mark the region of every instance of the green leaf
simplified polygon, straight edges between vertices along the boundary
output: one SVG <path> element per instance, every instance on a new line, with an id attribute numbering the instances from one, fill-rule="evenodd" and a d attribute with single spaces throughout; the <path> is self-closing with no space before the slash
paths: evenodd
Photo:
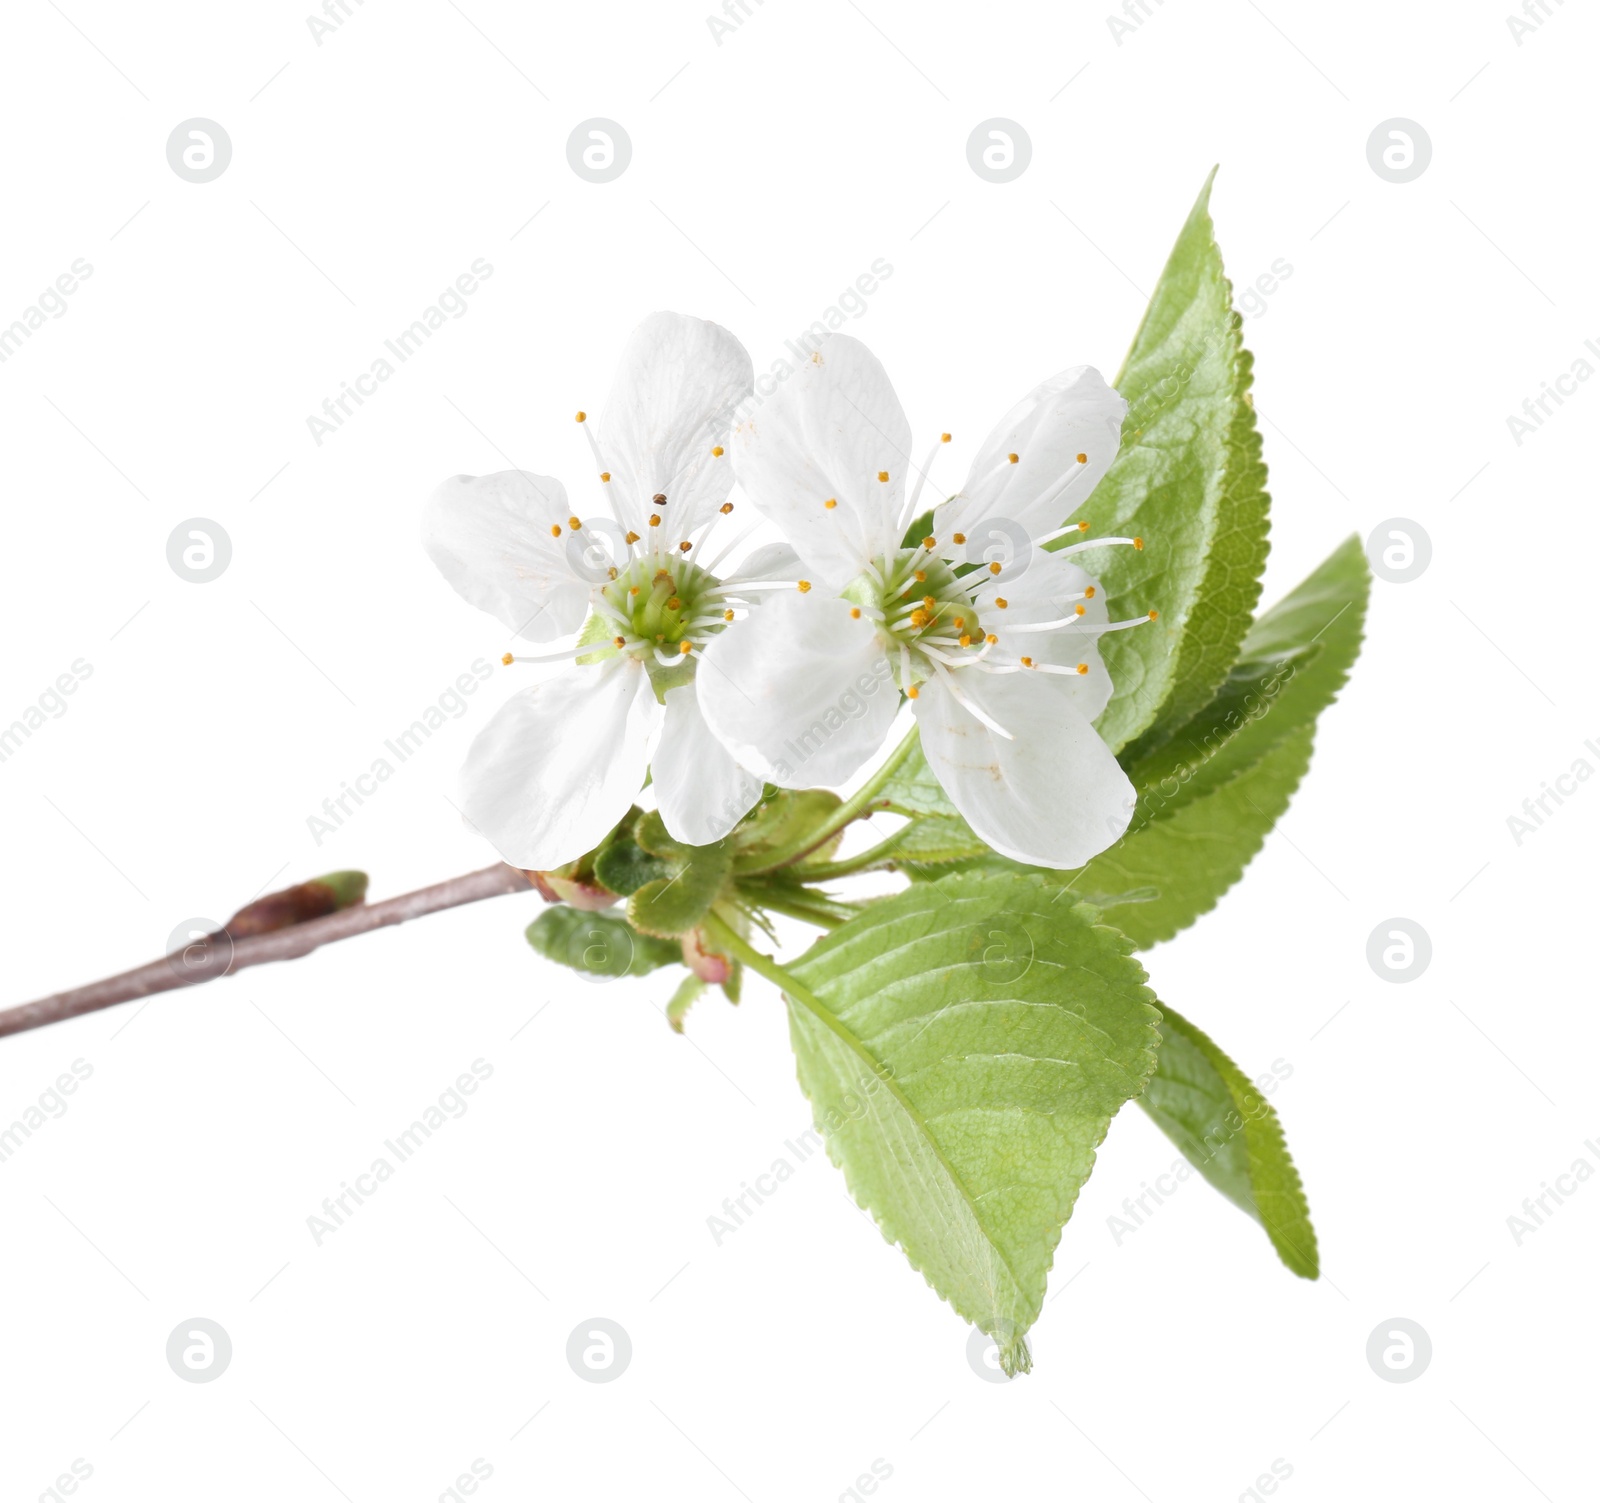
<path id="1" fill-rule="evenodd" d="M 1138 1103 L 1209 1183 L 1262 1225 L 1283 1263 L 1301 1278 L 1316 1279 L 1319 1271 L 1317 1242 L 1300 1178 L 1288 1152 L 1279 1119 L 1263 1094 L 1206 1034 L 1168 1008 L 1164 1012 L 1156 1069 Z"/>
<path id="2" fill-rule="evenodd" d="M 1099 924 L 1092 908 L 1055 901 L 1060 894 L 1031 876 L 993 874 L 920 885 L 878 904 L 816 943 L 786 976 L 767 965 L 786 989 L 799 1076 L 833 1160 L 843 1168 L 852 1193 L 956 1313 L 995 1338 L 1008 1374 L 1031 1366 L 1024 1336 L 1040 1312 L 1055 1248 L 1113 1114 L 1141 1090 L 1153 1066 L 1159 1012 L 1123 936 Z"/>
<path id="3" fill-rule="evenodd" d="M 914 819 L 898 833 L 894 845 L 885 854 L 885 861 L 900 865 L 910 862 L 933 865 L 952 862 L 990 853 L 987 844 L 959 817 L 933 815 Z"/>
<path id="4" fill-rule="evenodd" d="M 960 815 L 940 784 L 927 761 L 918 739 L 881 789 L 877 805 L 892 812 L 913 817 L 932 815 L 960 819 Z"/>
<path id="5" fill-rule="evenodd" d="M 1073 892 L 1108 909 L 1108 917 L 1142 948 L 1171 937 L 1214 906 L 1241 875 L 1286 807 L 1309 763 L 1316 720 L 1345 682 L 1360 646 L 1371 575 L 1358 538 L 1350 538 L 1331 554 L 1305 581 L 1258 620 L 1246 638 L 1243 654 L 1216 699 L 1170 740 L 1129 767 L 1139 804 L 1127 835 L 1070 879 Z"/>
<path id="6" fill-rule="evenodd" d="M 558 904 L 546 909 L 526 929 L 527 940 L 542 956 L 592 977 L 615 977 L 644 974 L 682 959 L 681 947 L 675 942 L 636 933 L 623 919 L 610 913 L 585 911 Z"/>
<path id="7" fill-rule="evenodd" d="M 1209 178 L 1176 243 L 1115 385 L 1129 403 L 1120 455 L 1075 517 L 1092 525 L 1092 535 L 1141 536 L 1142 552 L 1113 546 L 1085 560 L 1104 586 L 1113 619 L 1130 619 L 1158 609 L 1156 624 L 1104 637 L 1099 647 L 1116 689 L 1097 726 L 1114 751 L 1140 738 L 1153 747 L 1210 700 L 1233 663 L 1259 595 L 1259 579 L 1268 552 L 1266 474 L 1248 392 L 1252 374 L 1208 213 Z"/>
<path id="8" fill-rule="evenodd" d="M 1127 764 L 1140 800 L 1134 828 L 1218 787 L 1260 758 L 1283 736 L 1312 724 L 1344 685 L 1360 648 L 1370 587 L 1370 571 L 1359 539 L 1353 536 L 1338 547 L 1310 576 L 1256 621 L 1246 637 L 1240 658 L 1214 700 L 1154 752 Z"/>
<path id="9" fill-rule="evenodd" d="M 1153 820 L 1094 859 L 1072 878 L 1072 889 L 1096 894 L 1108 917 L 1142 949 L 1171 937 L 1215 906 L 1259 850 L 1304 775 L 1312 749 L 1313 728 L 1307 726 L 1284 737 L 1256 763 L 1213 790 Z"/>

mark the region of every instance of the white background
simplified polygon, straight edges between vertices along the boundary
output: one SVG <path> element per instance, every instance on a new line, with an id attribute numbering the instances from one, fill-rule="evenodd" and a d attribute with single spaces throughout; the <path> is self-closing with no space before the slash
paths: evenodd
<path id="1" fill-rule="evenodd" d="M 558 475 L 589 505 L 592 465 L 571 412 L 600 404 L 627 331 L 657 306 L 713 317 L 741 335 L 762 370 L 879 257 L 894 269 L 850 327 L 887 362 L 919 436 L 954 430 L 951 476 L 995 418 L 1038 379 L 1084 360 L 1115 371 L 1172 240 L 1214 161 L 1217 233 L 1239 285 L 1283 259 L 1293 270 L 1247 324 L 1275 498 L 1269 601 L 1349 534 L 1407 516 L 1432 536 L 1433 564 L 1413 584 L 1376 584 L 1367 647 L 1283 826 L 1216 913 L 1147 957 L 1154 987 L 1254 1072 L 1292 1064 L 1275 1098 L 1309 1191 L 1328 1277 L 1310 1286 L 1282 1270 L 1257 1227 L 1196 1181 L 1118 1245 L 1107 1219 L 1177 1155 L 1138 1111 L 1116 1120 L 1060 1249 L 1029 1378 L 991 1385 L 967 1366 L 966 1332 L 814 1158 L 719 1248 L 706 1221 L 807 1124 L 776 993 L 756 982 L 739 1010 L 704 999 L 681 1039 L 659 1017 L 670 976 L 592 986 L 533 957 L 520 937 L 539 900 L 508 897 L 267 969 L 0 1043 L 0 1121 L 11 1121 L 79 1058 L 94 1074 L 0 1169 L 0 1493 L 32 1500 L 81 1457 L 89 1499 L 438 1499 L 478 1457 L 494 1469 L 479 1495 L 835 1500 L 881 1458 L 884 1498 L 1238 1499 L 1281 1458 L 1285 1499 L 1592 1497 L 1595 1180 L 1517 1245 L 1506 1218 L 1594 1147 L 1593 781 L 1517 844 L 1506 821 L 1600 739 L 1587 606 L 1595 548 L 1592 430 L 1600 392 L 1584 387 L 1519 446 L 1505 421 L 1600 336 L 1593 300 L 1593 15 L 1569 3 L 1517 45 L 1500 5 L 1169 1 L 1117 41 L 1100 6 L 767 0 L 717 45 L 699 2 L 531 8 L 500 0 L 370 0 L 317 45 L 300 6 L 15 0 L 5 8 L 3 323 L 82 257 L 94 273 L 0 369 L 5 484 L 0 722 L 10 723 L 80 657 L 94 673 L 0 771 L 6 1005 L 152 958 L 186 918 L 220 919 L 263 888 L 359 865 L 382 898 L 492 860 L 445 800 L 467 742 L 516 683 L 502 673 L 319 848 L 306 821 L 502 635 L 440 580 L 415 541 L 420 502 L 441 477 L 520 466 Z M 320 1247 L 305 1219 L 478 1057 L 494 1075 L 450 1125 Z M 431 343 L 319 447 L 305 422 L 479 256 L 494 272 Z M 200 1315 L 231 1333 L 233 1365 L 211 1385 L 179 1383 L 163 1357 L 169 1331 Z M 563 1355 L 569 1331 L 593 1315 L 621 1322 L 635 1353 L 619 1382 L 580 1383 Z M 966 137 L 992 115 L 1020 121 L 1034 143 L 1030 169 L 999 187 L 968 168 Z M 580 181 L 565 158 L 572 127 L 597 115 L 625 125 L 635 156 L 612 184 Z M 1364 1357 L 1369 1332 L 1398 1315 L 1428 1330 L 1434 1358 L 1417 1382 L 1382 1383 Z M 179 580 L 164 554 L 170 530 L 197 515 L 227 529 L 234 559 L 213 584 Z M 1367 136 L 1394 115 L 1422 123 L 1435 152 L 1425 175 L 1395 186 L 1368 167 Z M 1393 915 L 1425 926 L 1435 958 L 1408 986 L 1374 976 L 1366 937 Z M 167 135 L 195 115 L 227 128 L 233 163 L 204 186 L 168 168 Z"/>

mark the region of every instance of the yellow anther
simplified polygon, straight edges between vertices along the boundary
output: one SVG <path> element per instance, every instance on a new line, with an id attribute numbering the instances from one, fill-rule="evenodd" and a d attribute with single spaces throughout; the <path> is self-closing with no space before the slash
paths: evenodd
<path id="1" fill-rule="evenodd" d="M 1148 614 L 1148 619 L 1152 621 L 1158 619 L 1158 611 L 1153 609 Z"/>
<path id="2" fill-rule="evenodd" d="M 914 577 L 917 583 L 922 583 L 926 581 L 927 577 L 926 571 L 919 570 L 915 572 Z"/>
<path id="3" fill-rule="evenodd" d="M 613 566 L 608 567 L 608 578 L 614 581 L 618 576 L 618 570 Z"/>
<path id="4" fill-rule="evenodd" d="M 1144 547 L 1144 543 L 1142 537 L 1134 537 L 1133 544 L 1136 550 L 1142 551 Z"/>
<path id="5" fill-rule="evenodd" d="M 734 507 L 732 502 L 725 502 L 720 509 L 721 513 L 725 515 L 730 514 Z"/>
<path id="6" fill-rule="evenodd" d="M 1075 614 L 1082 617 L 1086 612 L 1086 607 L 1080 604 L 1075 607 Z"/>
<path id="7" fill-rule="evenodd" d="M 923 547 L 927 550 L 932 551 L 937 545 L 937 538 L 931 535 L 924 538 L 923 543 Z"/>
<path id="8" fill-rule="evenodd" d="M 614 646 L 621 650 L 625 645 L 625 638 L 619 635 L 613 638 Z"/>
<path id="9" fill-rule="evenodd" d="M 941 434 L 941 443 L 950 443 L 952 435 L 947 432 Z"/>
<path id="10" fill-rule="evenodd" d="M 997 643 L 998 639 L 997 635 L 991 633 L 986 635 L 985 639 L 986 643 L 993 645 Z"/>
<path id="11" fill-rule="evenodd" d="M 1019 462 L 1019 455 L 1015 453 L 1008 453 L 1008 462 L 1014 465 Z"/>
<path id="12" fill-rule="evenodd" d="M 660 515 L 652 514 L 649 519 L 649 526 L 656 527 L 660 525 L 661 521 Z"/>
<path id="13" fill-rule="evenodd" d="M 1078 529 L 1080 532 L 1084 532 L 1088 530 L 1090 525 L 1088 521 L 1081 521 L 1078 525 Z"/>
<path id="14" fill-rule="evenodd" d="M 797 582 L 797 588 L 800 593 L 808 593 L 812 587 L 810 581 L 802 579 Z"/>
<path id="15" fill-rule="evenodd" d="M 722 457 L 725 451 L 721 446 L 714 446 L 711 451 L 712 455 L 715 457 Z"/>
<path id="16" fill-rule="evenodd" d="M 1022 656 L 1020 660 L 1021 665 L 1028 668 L 1034 667 L 1033 659 L 1028 656 Z"/>
<path id="17" fill-rule="evenodd" d="M 580 409 L 575 415 L 575 420 L 580 424 L 586 421 L 586 412 Z"/>
<path id="18" fill-rule="evenodd" d="M 629 591 L 630 596 L 638 596 L 640 593 L 640 586 L 632 586 Z"/>
<path id="19" fill-rule="evenodd" d="M 1086 464 L 1088 459 L 1087 453 L 1079 453 L 1076 457 L 1077 462 L 1080 464 Z"/>
<path id="20" fill-rule="evenodd" d="M 724 610 L 723 619 L 731 622 L 734 618 L 734 611 L 730 608 Z"/>
<path id="21" fill-rule="evenodd" d="M 601 472 L 599 478 L 604 483 L 609 483 L 611 479 L 611 475 L 610 472 Z"/>
<path id="22" fill-rule="evenodd" d="M 551 529 L 551 533 L 552 537 L 559 538 L 562 534 L 562 530 L 559 524 L 552 524 Z"/>
<path id="23" fill-rule="evenodd" d="M 877 477 L 880 483 L 887 483 L 889 479 L 889 472 L 885 471 L 879 471 Z"/>
<path id="24" fill-rule="evenodd" d="M 692 643 L 687 640 L 682 640 L 679 649 L 681 655 L 688 655 L 692 650 Z"/>
<path id="25" fill-rule="evenodd" d="M 568 525 L 571 530 L 576 531 L 581 529 L 582 524 L 580 520 L 577 516 L 569 516 L 568 521 Z"/>
<path id="26" fill-rule="evenodd" d="M 999 575 L 1002 571 L 1002 566 L 1000 562 L 996 561 L 990 563 L 989 568 L 992 575 Z"/>
<path id="27" fill-rule="evenodd" d="M 681 608 L 681 599 L 676 596 L 671 596 L 665 603 L 667 609 L 672 610 L 677 610 Z"/>
<path id="28" fill-rule="evenodd" d="M 831 510 L 836 508 L 838 500 L 830 498 L 824 502 L 825 509 Z"/>
<path id="29" fill-rule="evenodd" d="M 919 629 L 927 624 L 927 616 L 925 612 L 919 608 L 913 611 L 909 619 L 912 627 Z"/>
<path id="30" fill-rule="evenodd" d="M 952 540 L 955 544 L 960 545 L 964 544 L 966 540 L 965 534 L 957 532 L 952 535 Z"/>
<path id="31" fill-rule="evenodd" d="M 860 607 L 851 607 L 850 614 L 852 619 L 860 619 L 862 613 Z"/>
<path id="32" fill-rule="evenodd" d="M 959 639 L 959 645 L 964 648 L 971 646 L 972 640 L 970 635 L 963 633 Z"/>
<path id="33" fill-rule="evenodd" d="M 1076 670 L 1079 675 L 1086 675 L 1089 671 L 1089 667 L 1087 663 L 1081 663 L 1077 665 Z"/>
<path id="34" fill-rule="evenodd" d="M 690 541 L 684 540 L 678 545 L 680 550 L 685 553 L 691 550 L 692 545 Z"/>
<path id="35" fill-rule="evenodd" d="M 918 698 L 920 691 L 918 686 L 912 685 L 907 691 L 908 697 L 912 699 Z"/>
<path id="36" fill-rule="evenodd" d="M 1084 593 L 1086 599 L 1091 599 L 1095 597 L 1096 591 L 1096 587 L 1092 585 L 1085 588 Z"/>
<path id="37" fill-rule="evenodd" d="M 1008 601 L 1002 597 L 996 597 L 994 602 L 997 607 L 1001 609 L 1008 609 Z"/>
<path id="38" fill-rule="evenodd" d="M 928 610 L 933 610 L 937 604 L 937 598 L 931 595 L 927 595 L 923 597 L 923 605 Z"/>
<path id="39" fill-rule="evenodd" d="M 503 665 L 510 666 L 514 660 L 513 654 L 507 652 L 502 656 L 501 661 Z"/>
<path id="40" fill-rule="evenodd" d="M 631 530 L 626 535 L 626 540 L 627 544 L 631 545 L 639 541 L 639 534 Z M 636 589 L 633 593 L 637 593 Z"/>

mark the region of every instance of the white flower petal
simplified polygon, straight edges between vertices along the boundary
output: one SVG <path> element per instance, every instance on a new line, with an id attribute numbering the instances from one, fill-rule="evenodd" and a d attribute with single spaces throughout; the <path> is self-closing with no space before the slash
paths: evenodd
<path id="1" fill-rule="evenodd" d="M 1030 673 L 992 677 L 970 669 L 953 673 L 958 690 L 1013 735 L 1010 741 L 996 734 L 965 709 L 942 678 L 923 684 L 915 706 L 924 753 L 939 782 L 974 831 L 1002 855 L 1031 865 L 1074 870 L 1114 843 L 1128 826 L 1136 792 L 1107 746 L 1063 690 L 1070 680 Z"/>
<path id="2" fill-rule="evenodd" d="M 778 526 L 819 580 L 842 588 L 872 556 L 899 545 L 898 518 L 910 464 L 910 427 L 882 365 L 859 340 L 835 333 L 779 387 L 774 395 L 735 430 L 732 440 L 739 480 L 758 511 Z"/>
<path id="3" fill-rule="evenodd" d="M 844 600 L 796 593 L 781 593 L 715 638 L 704 651 L 695 681 L 701 709 L 711 729 L 740 764 L 779 786 L 800 789 L 836 784 L 847 778 L 877 751 L 897 713 L 898 699 L 887 660 L 870 620 L 852 618 Z"/>
<path id="4" fill-rule="evenodd" d="M 578 629 L 586 613 L 590 586 L 574 575 L 566 557 L 569 509 L 564 487 L 552 478 L 514 470 L 480 477 L 458 476 L 439 484 L 424 507 L 421 529 L 423 548 L 458 593 L 520 635 L 541 643 Z"/>
<path id="5" fill-rule="evenodd" d="M 731 333 L 715 323 L 670 312 L 656 312 L 645 319 L 631 335 L 618 366 L 609 397 L 595 425 L 595 435 L 611 480 L 609 488 L 625 525 L 643 534 L 651 510 L 661 515 L 674 543 L 687 539 L 725 499 L 734 482 L 728 456 L 713 456 L 713 447 L 725 447 L 737 406 L 752 393 L 752 367 L 749 355 Z M 651 503 L 657 494 L 667 497 L 664 504 Z"/>
<path id="6" fill-rule="evenodd" d="M 1126 402 L 1093 367 L 1079 366 L 1055 375 L 1039 385 L 1005 415 L 979 448 L 963 492 L 936 513 L 941 537 L 952 531 L 974 532 L 985 519 L 1006 518 L 1018 523 L 1033 538 L 1061 526 L 1084 502 L 1117 455 Z M 1078 464 L 1079 453 L 1087 455 L 1086 464 Z"/>
<path id="7" fill-rule="evenodd" d="M 689 683 L 666 691 L 664 722 L 651 768 L 658 809 L 672 838 L 691 845 L 710 845 L 724 838 L 761 797 L 763 780 L 741 768 L 710 730 L 698 706 L 695 686 Z"/>
<path id="8" fill-rule="evenodd" d="M 635 659 L 624 659 L 608 665 L 573 666 L 514 695 L 475 738 L 461 773 L 464 815 L 491 842 L 509 864 L 544 871 L 576 858 L 595 846 L 623 815 L 642 786 L 661 712 L 644 669 Z"/>
<path id="9" fill-rule="evenodd" d="M 765 581 L 779 581 L 796 582 L 802 576 L 803 568 L 799 554 L 787 543 L 778 542 L 763 545 L 755 549 L 742 560 L 731 573 L 722 577 L 725 584 Z"/>

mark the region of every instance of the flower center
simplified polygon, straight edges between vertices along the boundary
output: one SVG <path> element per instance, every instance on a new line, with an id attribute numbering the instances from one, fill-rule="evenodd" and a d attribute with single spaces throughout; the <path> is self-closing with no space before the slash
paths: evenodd
<path id="1" fill-rule="evenodd" d="M 908 691 L 935 674 L 935 661 L 949 661 L 950 655 L 962 658 L 982 650 L 987 639 L 979 616 L 980 594 L 989 577 L 978 572 L 958 573 L 951 562 L 922 548 L 910 548 L 886 556 L 855 579 L 843 593 L 857 615 L 867 615 L 877 626 L 899 688 Z"/>
<path id="2" fill-rule="evenodd" d="M 641 656 L 660 646 L 681 653 L 684 642 L 696 647 L 726 623 L 719 581 L 707 571 L 686 560 L 657 555 L 635 559 L 599 592 L 610 611 L 600 610 L 630 650 Z"/>

